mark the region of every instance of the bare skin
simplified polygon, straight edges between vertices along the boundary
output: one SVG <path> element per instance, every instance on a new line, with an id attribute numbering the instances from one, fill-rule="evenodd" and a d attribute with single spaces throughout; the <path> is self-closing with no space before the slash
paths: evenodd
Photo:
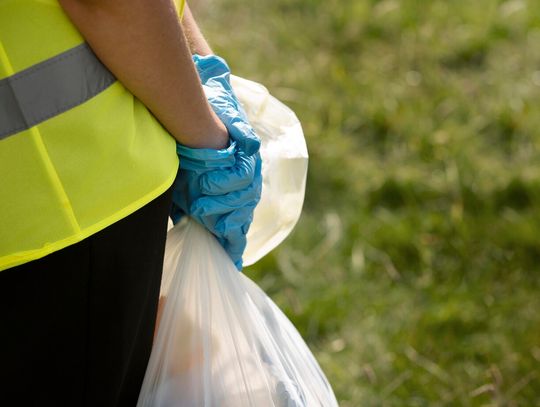
<path id="1" fill-rule="evenodd" d="M 136 97 L 142 101 L 179 143 L 194 148 L 211 148 L 218 149 L 226 147 L 229 138 L 227 130 L 208 104 L 191 57 L 192 50 L 185 34 L 186 29 L 190 36 L 191 45 L 195 51 L 211 51 L 201 34 L 188 7 L 186 11 L 185 22 L 181 24 L 172 0 L 58 0 L 61 6 L 100 59 L 111 71 Z"/>
<path id="2" fill-rule="evenodd" d="M 187 3 L 186 4 L 182 21 L 182 25 L 189 44 L 190 49 L 193 54 L 206 55 L 214 54 L 210 47 L 206 41 L 199 28 Z"/>

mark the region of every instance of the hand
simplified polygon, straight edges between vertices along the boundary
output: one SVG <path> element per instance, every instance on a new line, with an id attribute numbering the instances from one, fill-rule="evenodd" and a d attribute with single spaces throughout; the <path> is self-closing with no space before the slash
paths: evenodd
<path id="1" fill-rule="evenodd" d="M 224 124 L 228 131 L 231 139 L 237 142 L 238 149 L 242 151 L 247 155 L 253 155 L 259 150 L 260 144 L 260 139 L 251 126 L 243 109 L 234 92 L 230 82 L 230 70 L 225 60 L 218 56 L 214 55 L 203 56 L 193 55 L 193 60 L 198 71 L 204 91 L 209 102 L 214 111 Z"/>
<path id="2" fill-rule="evenodd" d="M 229 81 L 229 68 L 221 58 L 214 56 L 203 57 L 193 56 L 198 69 L 205 92 L 214 111 L 226 126 L 232 141 L 228 148 L 222 150 L 200 149 L 191 149 L 178 144 L 177 151 L 180 157 L 180 168 L 175 184 L 171 216 L 176 224 L 182 215 L 187 214 L 203 225 L 215 235 L 220 243 L 228 253 L 238 269 L 242 269 L 242 255 L 246 246 L 246 235 L 253 218 L 253 211 L 260 198 L 262 185 L 261 160 L 259 152 L 260 140 L 247 120 L 247 117 L 233 91 Z"/>
<path id="3" fill-rule="evenodd" d="M 227 149 L 220 150 L 200 149 L 192 149 L 177 144 L 177 151 L 180 157 L 180 169 L 175 184 L 173 194 L 173 209 L 171 215 L 175 224 L 186 213 L 212 232 L 229 255 L 238 269 L 242 270 L 242 256 L 247 243 L 246 236 L 253 218 L 253 212 L 260 199 L 262 185 L 261 162 L 259 153 L 247 157 L 242 151 L 238 151 L 234 141 Z"/>

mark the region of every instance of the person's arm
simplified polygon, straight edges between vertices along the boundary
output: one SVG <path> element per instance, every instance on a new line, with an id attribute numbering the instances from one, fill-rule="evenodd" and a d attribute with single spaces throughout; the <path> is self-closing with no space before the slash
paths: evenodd
<path id="1" fill-rule="evenodd" d="M 219 149 L 227 146 L 229 138 L 227 130 L 208 104 L 197 73 L 191 58 L 191 53 L 175 8 L 171 0 L 58 0 L 64 10 L 100 59 L 118 79 L 126 87 L 145 104 L 177 141 L 186 146 L 194 148 L 210 148 Z"/>
<path id="2" fill-rule="evenodd" d="M 202 56 L 214 54 L 212 50 L 202 34 L 199 28 L 187 3 L 186 2 L 182 21 L 182 25 L 184 29 L 185 34 L 187 38 L 190 49 L 193 54 L 197 54 Z"/>

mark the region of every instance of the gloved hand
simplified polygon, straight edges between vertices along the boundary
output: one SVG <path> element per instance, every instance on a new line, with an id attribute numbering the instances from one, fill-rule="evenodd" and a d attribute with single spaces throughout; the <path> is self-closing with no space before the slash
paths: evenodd
<path id="1" fill-rule="evenodd" d="M 232 141 L 228 148 L 222 150 L 202 149 L 193 149 L 177 144 L 177 152 L 180 157 L 180 169 L 175 182 L 171 215 L 175 223 L 185 214 L 191 216 L 214 234 L 220 243 L 228 253 L 238 269 L 242 269 L 242 255 L 246 246 L 246 235 L 253 218 L 253 211 L 260 198 L 262 184 L 261 161 L 259 152 L 260 140 L 249 123 L 245 114 L 233 91 L 229 81 L 229 69 L 221 58 L 214 56 L 200 57 L 194 55 L 194 60 L 199 71 L 204 90 L 213 109 L 228 129 Z"/>
<path id="2" fill-rule="evenodd" d="M 177 144 L 177 152 L 180 157 L 180 169 L 176 178 L 173 193 L 173 206 L 171 214 L 174 223 L 178 222 L 183 215 L 187 214 L 203 225 L 215 236 L 231 258 L 238 269 L 242 270 L 242 256 L 247 243 L 246 236 L 253 218 L 253 212 L 260 198 L 262 182 L 260 153 L 248 157 L 237 149 L 236 142 L 232 142 L 228 148 L 222 150 L 202 149 L 193 149 Z"/>
<path id="3" fill-rule="evenodd" d="M 243 152 L 248 156 L 254 155 L 259 150 L 260 144 L 260 139 L 250 125 L 245 112 L 233 91 L 230 81 L 230 70 L 225 60 L 218 56 L 214 55 L 205 56 L 193 55 L 193 60 L 197 69 L 207 98 L 214 111 L 224 124 L 228 131 L 231 139 L 237 142 L 238 149 Z"/>

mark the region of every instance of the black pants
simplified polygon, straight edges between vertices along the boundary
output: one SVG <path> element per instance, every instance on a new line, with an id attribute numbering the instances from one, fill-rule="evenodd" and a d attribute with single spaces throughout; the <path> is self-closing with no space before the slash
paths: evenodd
<path id="1" fill-rule="evenodd" d="M 0 272 L 0 406 L 135 406 L 151 350 L 160 286 L 168 215 L 171 204 L 170 190 L 133 214 L 80 242 L 40 259 Z"/>

